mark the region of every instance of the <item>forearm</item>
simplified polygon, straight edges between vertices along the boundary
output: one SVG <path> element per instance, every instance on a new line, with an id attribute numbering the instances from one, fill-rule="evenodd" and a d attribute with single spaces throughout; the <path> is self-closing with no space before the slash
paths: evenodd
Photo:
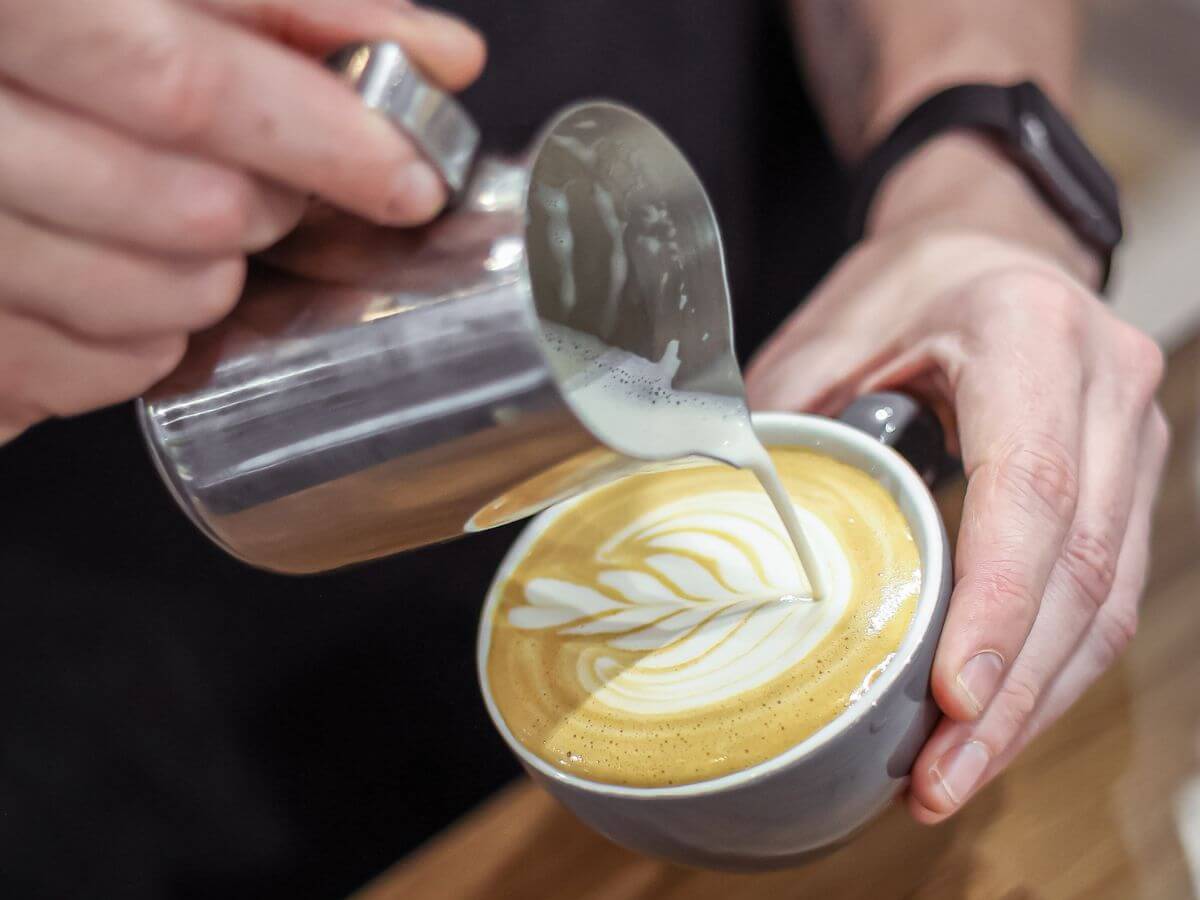
<path id="1" fill-rule="evenodd" d="M 809 0 L 792 0 L 795 21 L 811 88 L 841 155 L 851 161 L 857 158 L 888 131 L 908 109 L 943 86 L 970 81 L 1005 83 L 1028 78 L 1037 82 L 1063 110 L 1071 110 L 1078 40 L 1075 0 Z"/>
<path id="2" fill-rule="evenodd" d="M 811 88 L 838 151 L 851 164 L 885 135 L 909 109 L 941 88 L 963 82 L 1010 83 L 1026 79 L 1036 81 L 1068 114 L 1073 106 L 1079 25 L 1074 0 L 791 0 Z M 925 228 L 941 225 L 982 229 L 1024 243 L 1057 260 L 1079 278 L 1091 284 L 1100 272 L 1097 259 L 1048 207 L 1020 172 L 984 139 L 965 134 L 950 134 L 927 144 L 890 175 L 873 204 L 868 231 L 874 233 L 918 225 Z"/>

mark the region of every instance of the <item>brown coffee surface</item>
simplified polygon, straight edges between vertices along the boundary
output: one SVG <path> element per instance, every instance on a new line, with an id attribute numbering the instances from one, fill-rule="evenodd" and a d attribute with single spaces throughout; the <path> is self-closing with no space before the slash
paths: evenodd
<path id="1" fill-rule="evenodd" d="M 778 756 L 833 720 L 878 676 L 897 649 L 914 613 L 921 577 L 918 552 L 906 520 L 887 491 L 868 474 L 815 451 L 776 447 L 770 453 L 825 566 L 831 595 L 815 602 L 800 597 L 805 584 L 783 527 L 752 475 L 716 464 L 630 477 L 592 492 L 556 513 L 498 589 L 486 669 L 491 693 L 508 727 L 528 750 L 563 771 L 595 781 L 632 786 L 667 786 L 702 781 L 744 769 Z"/>

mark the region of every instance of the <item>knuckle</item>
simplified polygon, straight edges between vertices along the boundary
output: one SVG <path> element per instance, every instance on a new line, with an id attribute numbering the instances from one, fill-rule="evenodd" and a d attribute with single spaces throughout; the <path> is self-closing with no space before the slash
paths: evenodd
<path id="1" fill-rule="evenodd" d="M 1037 601 L 1030 587 L 1024 579 L 1015 574 L 1018 570 L 1011 566 L 992 568 L 977 574 L 975 585 L 984 607 L 983 618 L 990 620 L 1005 620 L 1016 618 L 1031 622 L 1036 611 Z"/>
<path id="2" fill-rule="evenodd" d="M 182 197 L 177 216 L 177 225 L 181 234 L 194 246 L 225 251 L 239 249 L 250 228 L 253 211 L 252 187 L 247 180 L 231 173 L 201 180 Z"/>
<path id="3" fill-rule="evenodd" d="M 308 206 L 307 198 L 301 193 L 252 183 L 251 209 L 247 226 L 239 249 L 248 253 L 256 253 L 274 245 L 294 230 L 302 221 Z M 260 216 L 253 213 L 256 208 L 262 211 Z"/>
<path id="4" fill-rule="evenodd" d="M 182 299 L 187 311 L 185 325 L 188 330 L 199 330 L 217 323 L 230 313 L 239 299 L 244 282 L 246 266 L 245 257 L 238 256 L 233 258 L 207 264 L 197 274 L 193 281 L 192 289 Z"/>
<path id="5" fill-rule="evenodd" d="M 1075 342 L 1081 339 L 1085 325 L 1085 306 L 1078 292 L 1073 287 L 1054 278 L 1040 274 L 1031 277 L 1034 283 L 1027 289 L 1036 299 L 1039 324 L 1061 339 Z"/>
<path id="6" fill-rule="evenodd" d="M 1104 604 L 1112 590 L 1116 575 L 1118 552 L 1115 542 L 1108 533 L 1079 529 L 1069 536 L 1063 548 L 1063 559 L 1065 571 L 1073 584 L 1077 593 L 1093 610 L 1097 610 Z"/>
<path id="7" fill-rule="evenodd" d="M 1037 707 L 1041 694 L 1040 688 L 1036 682 L 1014 667 L 1005 680 L 993 705 L 1002 720 L 1002 730 L 1008 738 L 1019 732 Z"/>
<path id="8" fill-rule="evenodd" d="M 86 292 L 78 286 L 63 288 L 58 294 L 61 303 L 60 322 L 70 329 L 88 337 L 104 340 L 118 340 L 127 336 L 131 329 L 131 317 L 127 303 L 130 296 L 139 292 L 153 269 L 121 250 L 107 250 L 95 254 L 82 265 L 80 283 L 87 285 Z M 88 295 L 104 302 L 98 303 L 85 302 Z"/>
<path id="9" fill-rule="evenodd" d="M 1084 299 L 1077 289 L 1064 281 L 1049 274 L 1022 269 L 1004 272 L 989 278 L 974 298 L 982 313 L 994 319 L 1010 319 L 1025 327 L 1035 317 L 1039 331 L 1062 340 L 1076 341 L 1081 338 L 1086 322 L 1087 307 Z"/>
<path id="10" fill-rule="evenodd" d="M 1156 393 L 1165 373 L 1165 359 L 1162 349 L 1153 339 L 1132 327 L 1123 325 L 1123 333 L 1119 352 L 1125 365 L 1133 374 L 1133 382 L 1141 387 L 1146 398 Z"/>
<path id="11" fill-rule="evenodd" d="M 140 355 L 144 363 L 144 370 L 140 376 L 136 391 L 139 393 L 147 389 L 174 371 L 182 360 L 187 348 L 187 336 L 183 334 L 162 336 L 144 344 Z"/>
<path id="12" fill-rule="evenodd" d="M 133 43 L 123 64 L 133 73 L 145 123 L 159 139 L 171 142 L 183 142 L 205 134 L 218 116 L 221 97 L 222 70 L 215 55 L 198 52 L 179 26 L 165 24 Z"/>
<path id="13" fill-rule="evenodd" d="M 1139 614 L 1135 604 L 1121 605 L 1111 604 L 1106 606 L 1096 623 L 1097 632 L 1101 643 L 1102 662 L 1110 664 L 1118 659 L 1130 645 L 1138 630 Z"/>
<path id="14" fill-rule="evenodd" d="M 937 272 L 945 267 L 948 253 L 957 252 L 955 240 L 937 230 L 923 229 L 909 234 L 901 238 L 901 255 L 910 261 L 912 271 L 921 275 Z M 968 302 L 977 302 L 979 298 L 977 294 L 968 296 Z"/>
<path id="15" fill-rule="evenodd" d="M 1026 437 L 1005 453 L 998 463 L 997 472 L 1000 488 L 1010 493 L 1023 505 L 1031 502 L 1040 506 L 1056 519 L 1065 519 L 1073 515 L 1078 496 L 1078 476 L 1073 458 L 1058 441 L 1048 435 Z"/>
<path id="16" fill-rule="evenodd" d="M 81 283 L 87 285 L 86 292 L 79 288 L 64 291 L 61 298 L 64 303 L 63 323 L 73 331 L 87 337 L 107 341 L 120 341 L 150 333 L 161 327 L 161 318 L 149 311 L 177 288 L 171 277 L 172 271 L 161 262 L 119 250 L 104 249 L 96 253 L 82 271 Z M 85 302 L 88 296 L 105 301 L 101 303 Z"/>

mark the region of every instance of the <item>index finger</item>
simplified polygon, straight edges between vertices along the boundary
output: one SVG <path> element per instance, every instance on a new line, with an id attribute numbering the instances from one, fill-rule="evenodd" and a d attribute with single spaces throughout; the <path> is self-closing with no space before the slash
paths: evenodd
<path id="1" fill-rule="evenodd" d="M 190 0 L 195 4 L 232 21 L 240 22 L 287 45 L 322 55 L 356 41 L 386 37 L 399 42 L 422 71 L 436 83 L 448 90 L 457 91 L 467 87 L 479 76 L 486 54 L 483 40 L 476 31 L 460 20 L 442 11 L 422 9 L 405 0 L 354 0 L 290 0 L 286 4 L 265 0 Z"/>
<path id="2" fill-rule="evenodd" d="M 956 582 L 933 669 L 932 688 L 941 709 L 953 719 L 974 720 L 990 702 L 1030 631 L 1055 562 L 1073 519 L 1078 493 L 1078 467 L 1084 375 L 1072 341 L 1055 323 L 1040 319 L 1035 323 L 1011 322 L 997 326 L 989 337 L 989 347 L 965 365 L 955 396 L 968 485 L 955 560 Z"/>
<path id="3" fill-rule="evenodd" d="M 0 0 L 0 60 L 11 78 L 64 104 L 101 118 L 143 138 L 234 164 L 306 193 L 312 193 L 375 221 L 401 225 L 430 218 L 445 200 L 440 180 L 387 118 L 365 107 L 348 85 L 303 54 L 193 7 L 150 0 L 107 0 L 103 3 L 48 0 L 35 4 Z M 427 50 L 435 23 L 424 14 L 400 10 L 358 14 L 386 30 L 363 38 L 392 38 Z M 457 22 L 437 40 L 460 41 L 459 55 L 482 57 L 482 44 Z M 300 8 L 329 5 L 334 0 L 309 0 Z M 343 9 L 374 7 L 368 0 L 358 0 Z"/>

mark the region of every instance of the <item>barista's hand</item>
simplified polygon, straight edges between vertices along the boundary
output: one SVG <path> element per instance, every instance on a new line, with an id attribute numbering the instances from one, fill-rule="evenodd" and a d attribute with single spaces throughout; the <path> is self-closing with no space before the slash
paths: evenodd
<path id="1" fill-rule="evenodd" d="M 1118 320 L 1084 284 L 1093 261 L 1077 247 L 1006 164 L 986 158 L 991 150 L 964 144 L 938 147 L 897 173 L 877 205 L 873 235 L 848 255 L 808 302 L 778 333 L 750 368 L 747 387 L 755 407 L 837 413 L 860 392 L 901 386 L 927 399 L 949 425 L 969 480 L 955 562 L 955 586 L 933 673 L 933 692 L 945 715 L 914 765 L 909 805 L 918 821 L 933 823 L 953 813 L 1071 704 L 1122 651 L 1135 631 L 1147 560 L 1151 512 L 1169 438 L 1166 424 L 1153 399 L 1163 371 L 1162 355 L 1152 340 Z M 964 180 L 941 189 L 956 170 Z"/>
<path id="2" fill-rule="evenodd" d="M 320 55 L 355 40 L 394 39 L 402 44 L 431 79 L 450 89 L 460 89 L 477 77 L 485 52 L 480 37 L 455 19 L 393 0 L 0 0 L 0 404 L 0 443 L 47 416 L 74 414 L 134 396 L 176 366 L 189 334 L 225 316 L 240 293 L 246 254 L 272 243 L 296 223 L 310 194 L 376 221 L 410 225 L 433 217 L 445 200 L 440 181 L 403 137 L 317 61 Z"/>

